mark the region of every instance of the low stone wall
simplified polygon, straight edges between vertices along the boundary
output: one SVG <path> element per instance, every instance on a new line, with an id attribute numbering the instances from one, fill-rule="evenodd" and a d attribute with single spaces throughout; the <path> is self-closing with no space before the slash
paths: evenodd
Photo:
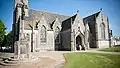
<path id="1" fill-rule="evenodd" d="M 98 44 L 99 48 L 108 48 L 109 46 L 109 41 L 98 41 Z"/>

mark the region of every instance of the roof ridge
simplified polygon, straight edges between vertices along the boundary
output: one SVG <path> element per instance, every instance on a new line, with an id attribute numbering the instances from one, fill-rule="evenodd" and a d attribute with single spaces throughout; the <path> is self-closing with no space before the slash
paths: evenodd
<path id="1" fill-rule="evenodd" d="M 101 12 L 102 11 L 99 11 L 92 13 L 82 18 L 87 18 L 88 17 L 96 14 Z"/>

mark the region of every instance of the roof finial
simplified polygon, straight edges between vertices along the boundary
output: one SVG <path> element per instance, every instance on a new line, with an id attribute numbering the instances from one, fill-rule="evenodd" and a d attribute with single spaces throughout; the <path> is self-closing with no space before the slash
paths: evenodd
<path id="1" fill-rule="evenodd" d="M 77 13 L 79 13 L 79 10 L 77 10 Z"/>
<path id="2" fill-rule="evenodd" d="M 102 8 L 100 8 L 100 11 L 102 11 Z"/>

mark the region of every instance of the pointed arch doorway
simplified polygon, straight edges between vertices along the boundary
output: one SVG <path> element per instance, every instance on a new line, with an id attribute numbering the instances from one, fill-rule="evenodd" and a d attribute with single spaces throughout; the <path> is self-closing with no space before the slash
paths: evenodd
<path id="1" fill-rule="evenodd" d="M 82 45 L 82 38 L 78 35 L 76 38 L 76 50 L 80 50 L 80 46 Z"/>
<path id="2" fill-rule="evenodd" d="M 84 38 L 79 35 L 76 37 L 76 50 L 85 50 L 84 42 Z"/>

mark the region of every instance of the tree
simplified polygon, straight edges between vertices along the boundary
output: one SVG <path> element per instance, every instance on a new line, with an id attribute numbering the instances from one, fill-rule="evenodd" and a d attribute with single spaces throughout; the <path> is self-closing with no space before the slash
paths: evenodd
<path id="1" fill-rule="evenodd" d="M 3 45 L 2 45 L 4 40 L 5 34 L 5 29 L 6 29 L 4 24 L 2 20 L 0 18 L 0 46 L 5 46 Z"/>
<path id="2" fill-rule="evenodd" d="M 11 50 L 10 48 L 9 52 L 13 52 L 14 51 L 13 40 L 13 31 L 11 31 L 5 36 L 4 43 L 5 41 L 5 46 L 11 47 Z"/>
<path id="3" fill-rule="evenodd" d="M 6 39 L 6 46 L 12 46 L 13 44 L 13 33 L 12 35 L 13 31 L 11 31 L 7 34 Z"/>

